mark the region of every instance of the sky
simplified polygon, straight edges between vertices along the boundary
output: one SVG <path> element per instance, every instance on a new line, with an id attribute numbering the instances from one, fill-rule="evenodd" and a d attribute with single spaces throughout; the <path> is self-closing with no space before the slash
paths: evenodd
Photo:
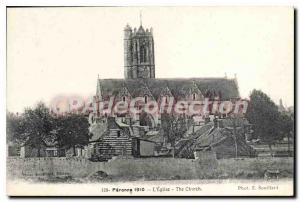
<path id="1" fill-rule="evenodd" d="M 7 17 L 7 111 L 22 112 L 25 107 L 33 107 L 37 102 L 42 101 L 48 104 L 59 95 L 65 96 L 74 95 L 86 97 L 94 95 L 96 91 L 97 74 L 102 78 L 124 78 L 123 29 L 127 23 L 133 27 L 138 27 L 140 23 L 140 13 L 142 13 L 142 23 L 145 28 L 153 28 L 155 48 L 156 78 L 223 77 L 233 78 L 237 76 L 240 94 L 242 98 L 248 98 L 252 89 L 259 89 L 266 93 L 277 104 L 281 97 L 285 106 L 294 105 L 294 32 L 293 9 L 286 7 L 70 7 L 60 7 L 46 8 L 8 8 Z"/>

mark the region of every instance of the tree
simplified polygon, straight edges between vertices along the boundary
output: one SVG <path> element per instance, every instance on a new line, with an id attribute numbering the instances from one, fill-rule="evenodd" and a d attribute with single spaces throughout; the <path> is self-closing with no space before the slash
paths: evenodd
<path id="1" fill-rule="evenodd" d="M 21 134 L 25 134 L 23 136 L 25 141 L 25 145 L 29 145 L 29 146 L 37 149 L 38 151 L 38 157 L 40 157 L 40 152 L 43 146 L 47 145 L 46 144 L 45 140 L 51 135 L 52 128 L 52 124 L 53 120 L 49 112 L 49 110 L 45 105 L 45 104 L 41 102 L 37 104 L 37 106 L 33 109 L 29 108 L 25 109 L 25 111 L 23 115 L 22 131 L 20 131 Z"/>
<path id="2" fill-rule="evenodd" d="M 6 142 L 21 143 L 25 138 L 25 132 L 24 128 L 25 128 L 24 124 L 24 120 L 23 116 L 19 116 L 18 114 L 10 113 L 8 111 L 6 118 L 6 125 L 7 133 L 6 131 L 7 136 L 6 140 L 8 141 Z"/>
<path id="3" fill-rule="evenodd" d="M 288 141 L 288 151 L 290 155 L 290 139 L 293 138 L 294 138 L 294 114 L 291 114 L 283 112 L 280 115 L 280 126 L 279 124 L 281 134 L 283 137 L 287 137 Z"/>
<path id="4" fill-rule="evenodd" d="M 187 131 L 186 122 L 185 118 L 182 116 L 176 116 L 173 114 L 165 114 L 165 113 L 161 115 L 161 128 L 165 137 L 166 138 L 168 143 L 170 143 L 172 148 L 173 148 L 173 157 L 175 157 L 175 142 L 182 138 L 185 132 Z"/>
<path id="5" fill-rule="evenodd" d="M 280 116 L 280 123 L 279 128 L 280 126 L 280 131 L 284 137 L 289 137 L 292 133 L 293 135 L 294 129 L 294 122 L 293 117 L 285 113 L 281 113 Z"/>
<path id="6" fill-rule="evenodd" d="M 60 148 L 73 148 L 73 154 L 76 155 L 75 146 L 78 145 L 82 146 L 87 144 L 89 139 L 89 126 L 87 118 L 83 115 L 79 114 L 68 114 L 64 116 L 57 116 L 55 117 L 51 115 L 49 110 L 44 103 L 40 102 L 35 108 L 26 108 L 23 114 L 17 115 L 10 113 L 7 114 L 7 141 L 21 143 L 29 146 L 38 150 L 38 157 L 42 156 L 41 155 L 41 149 L 46 146 L 50 142 L 55 143 Z"/>
<path id="7" fill-rule="evenodd" d="M 276 140 L 279 140 L 283 138 L 281 131 L 280 124 L 280 114 L 278 108 L 275 104 L 266 94 L 259 90 L 253 90 L 250 95 L 250 102 L 246 113 L 246 117 L 250 123 L 254 124 L 254 131 L 257 137 L 268 144 L 272 152 L 272 146 Z"/>
<path id="8" fill-rule="evenodd" d="M 89 126 L 87 118 L 83 115 L 79 114 L 70 114 L 63 116 L 59 116 L 55 118 L 55 127 L 54 125 L 56 135 L 56 139 L 60 148 L 64 147 L 68 149 L 73 147 L 73 154 L 75 157 L 76 153 L 75 148 L 77 145 L 82 146 L 87 145 L 89 140 Z"/>

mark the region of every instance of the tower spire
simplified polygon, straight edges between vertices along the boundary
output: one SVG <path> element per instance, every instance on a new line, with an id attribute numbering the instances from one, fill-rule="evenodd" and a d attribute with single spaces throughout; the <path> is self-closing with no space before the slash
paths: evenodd
<path id="1" fill-rule="evenodd" d="M 97 84 L 96 95 L 100 97 L 101 97 L 101 92 L 102 94 L 101 89 L 101 83 L 100 78 L 98 73 L 97 80 Z"/>
<path id="2" fill-rule="evenodd" d="M 142 26 L 142 13 L 140 9 L 140 26 Z"/>

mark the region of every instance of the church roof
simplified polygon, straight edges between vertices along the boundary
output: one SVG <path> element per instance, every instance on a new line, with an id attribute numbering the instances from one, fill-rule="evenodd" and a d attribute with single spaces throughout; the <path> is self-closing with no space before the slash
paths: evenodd
<path id="1" fill-rule="evenodd" d="M 171 91 L 172 95 L 178 100 L 185 97 L 188 92 L 196 85 L 204 97 L 219 96 L 223 100 L 227 100 L 231 98 L 239 98 L 238 84 L 235 79 L 219 78 L 173 78 L 159 79 L 150 78 L 146 79 L 99 79 L 98 81 L 101 86 L 101 95 L 104 99 L 108 99 L 112 96 L 117 96 L 124 87 L 125 86 L 129 92 L 131 96 L 135 97 L 140 96 L 144 91 L 145 87 L 150 90 L 152 96 L 156 99 L 158 99 L 162 92 L 167 89 Z"/>

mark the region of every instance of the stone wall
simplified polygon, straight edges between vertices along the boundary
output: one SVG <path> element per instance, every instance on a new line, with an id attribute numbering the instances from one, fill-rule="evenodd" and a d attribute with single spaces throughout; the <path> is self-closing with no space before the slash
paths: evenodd
<path id="1" fill-rule="evenodd" d="M 82 177 L 86 177 L 98 171 L 104 171 L 109 175 L 122 177 L 127 176 L 141 177 L 146 176 L 153 176 L 156 178 L 169 178 L 177 175 L 186 178 L 197 175 L 198 169 L 201 163 L 190 159 L 157 158 L 131 159 L 113 159 L 107 162 L 93 162 L 88 160 L 88 159 L 77 157 L 68 158 L 64 157 L 32 158 L 17 158 L 9 157 L 7 163 L 8 175 L 12 177 L 22 177 L 63 176 Z"/>
<path id="2" fill-rule="evenodd" d="M 225 159 L 214 161 L 210 161 L 203 159 L 194 160 L 190 159 L 170 158 L 151 158 L 113 159 L 108 162 L 92 162 L 86 159 L 77 157 L 67 158 L 19 158 L 9 157 L 7 160 L 7 174 L 10 179 L 14 178 L 27 177 L 31 178 L 36 177 L 59 176 L 70 176 L 74 178 L 84 178 L 92 175 L 98 171 L 102 171 L 120 181 L 125 180 L 136 180 L 145 179 L 149 180 L 170 179 L 206 179 L 241 178 L 263 178 L 266 169 L 272 170 L 275 169 L 280 171 L 281 177 L 293 177 L 293 158 L 259 158 Z"/>

